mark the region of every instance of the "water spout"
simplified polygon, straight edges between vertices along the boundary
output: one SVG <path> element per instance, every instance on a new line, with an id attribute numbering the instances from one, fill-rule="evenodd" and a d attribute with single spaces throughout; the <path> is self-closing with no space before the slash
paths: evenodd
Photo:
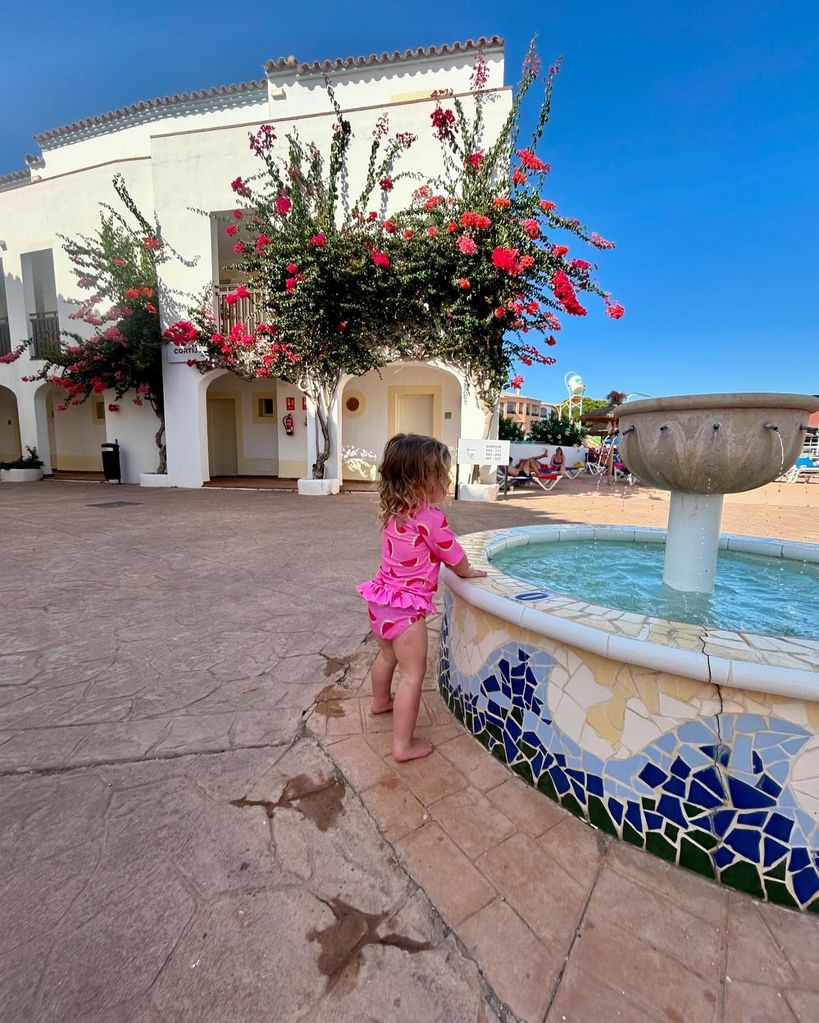
<path id="1" fill-rule="evenodd" d="M 717 431 L 721 428 L 721 424 L 719 422 L 715 422 L 712 426 L 713 430 Z"/>
<path id="2" fill-rule="evenodd" d="M 767 423 L 763 423 L 763 428 L 771 431 L 778 432 L 779 428 L 776 424 L 765 422 Z"/>
<path id="3" fill-rule="evenodd" d="M 635 431 L 635 426 L 631 425 L 623 431 L 621 435 L 625 436 Z"/>
<path id="4" fill-rule="evenodd" d="M 669 430 L 669 425 L 667 424 L 663 424 L 665 425 L 660 426 L 660 432 L 664 432 Z"/>

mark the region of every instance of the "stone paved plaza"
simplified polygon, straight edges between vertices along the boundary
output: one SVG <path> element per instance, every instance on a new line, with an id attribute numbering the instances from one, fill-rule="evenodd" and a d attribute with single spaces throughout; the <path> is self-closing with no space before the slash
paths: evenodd
<path id="1" fill-rule="evenodd" d="M 758 903 L 615 842 L 570 816 L 504 770 L 447 714 L 429 674 L 420 722 L 439 749 L 426 761 L 397 766 L 388 755 L 388 722 L 366 712 L 366 615 L 353 586 L 374 569 L 379 551 L 374 496 L 362 493 L 317 500 L 275 491 L 159 491 L 81 483 L 0 486 L 0 614 L 0 1020 L 4 1023 L 166 1023 L 470 1021 L 811 1021 L 819 1019 L 819 919 Z M 454 505 L 446 509 L 457 532 L 556 520 L 663 525 L 666 496 L 644 490 L 589 488 L 578 481 L 542 496 L 524 494 L 500 505 Z M 819 541 L 818 486 L 771 487 L 726 502 L 724 530 Z"/>

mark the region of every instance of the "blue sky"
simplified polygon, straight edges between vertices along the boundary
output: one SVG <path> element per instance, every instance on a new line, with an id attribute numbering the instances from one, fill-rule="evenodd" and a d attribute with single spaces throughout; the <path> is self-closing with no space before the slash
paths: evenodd
<path id="1" fill-rule="evenodd" d="M 0 114 L 0 174 L 22 167 L 34 133 L 157 95 L 261 77 L 264 59 L 292 53 L 302 60 L 377 52 L 500 33 L 507 41 L 507 82 L 515 83 L 529 38 L 537 31 L 544 62 L 564 54 L 549 128 L 539 154 L 552 164 L 548 193 L 560 206 L 618 244 L 613 252 L 600 254 L 600 281 L 627 307 L 624 318 L 614 323 L 595 303 L 586 319 L 571 319 L 559 337 L 556 367 L 526 370 L 525 391 L 551 401 L 562 397 L 564 372 L 579 371 L 596 397 L 612 388 L 654 394 L 736 390 L 791 390 L 819 393 L 819 242 L 819 5 L 816 0 L 688 2 L 587 0 L 571 4 L 519 3 L 413 4 L 328 3 L 236 5 L 147 1 L 128 6 L 43 0 L 32 27 L 30 8 L 18 4 L 3 11 L 4 39 L 27 42 L 3 48 L 3 77 L 7 98 Z"/>

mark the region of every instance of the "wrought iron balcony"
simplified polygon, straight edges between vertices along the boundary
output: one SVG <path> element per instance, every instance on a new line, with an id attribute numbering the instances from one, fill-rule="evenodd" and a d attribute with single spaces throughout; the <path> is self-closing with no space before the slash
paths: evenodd
<path id="1" fill-rule="evenodd" d="M 41 312 L 29 315 L 30 327 L 30 334 L 32 341 L 30 352 L 32 359 L 47 359 L 60 350 L 60 330 L 58 312 L 54 312 Z"/>
<path id="2" fill-rule="evenodd" d="M 8 319 L 4 318 L 0 320 L 0 356 L 7 355 L 11 353 L 11 339 L 9 323 Z"/>

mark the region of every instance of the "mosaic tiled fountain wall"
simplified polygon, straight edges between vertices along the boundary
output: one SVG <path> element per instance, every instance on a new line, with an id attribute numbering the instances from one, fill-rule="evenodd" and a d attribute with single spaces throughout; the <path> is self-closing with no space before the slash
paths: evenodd
<path id="1" fill-rule="evenodd" d="M 440 690 L 452 713 L 499 759 L 545 795 L 593 825 L 650 852 L 730 886 L 783 905 L 819 911 L 819 703 L 714 684 L 612 658 L 530 630 L 448 591 L 441 634 Z M 522 585 L 491 570 L 487 603 Z M 639 636 L 640 616 L 615 614 L 612 620 Z M 487 535 L 475 534 L 469 558 L 480 563 Z"/>

